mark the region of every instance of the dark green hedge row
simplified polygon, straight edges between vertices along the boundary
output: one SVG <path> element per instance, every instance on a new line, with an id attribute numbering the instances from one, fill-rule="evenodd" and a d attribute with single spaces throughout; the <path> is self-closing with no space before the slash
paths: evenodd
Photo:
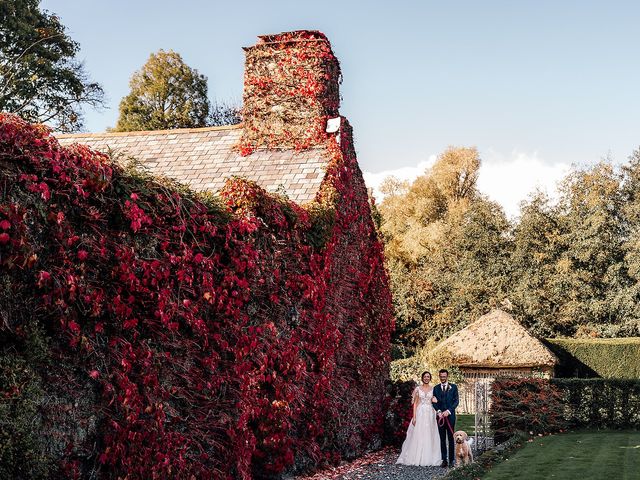
<path id="1" fill-rule="evenodd" d="M 640 338 L 634 337 L 632 338 L 597 339 L 546 339 L 547 346 L 558 356 L 560 363 L 556 368 L 556 376 L 568 378 L 587 378 L 594 377 L 640 379 Z"/>
<path id="2" fill-rule="evenodd" d="M 589 428 L 596 429 L 640 429 L 640 380 L 608 379 L 544 379 L 523 378 L 519 379 L 497 379 L 492 386 L 491 424 L 497 441 L 503 441 L 520 430 L 532 434 L 545 434 L 571 429 Z"/>
<path id="3" fill-rule="evenodd" d="M 640 380 L 616 379 L 558 379 L 551 379 L 551 384 L 560 390 L 566 419 L 571 428 L 626 429 L 640 429 Z"/>

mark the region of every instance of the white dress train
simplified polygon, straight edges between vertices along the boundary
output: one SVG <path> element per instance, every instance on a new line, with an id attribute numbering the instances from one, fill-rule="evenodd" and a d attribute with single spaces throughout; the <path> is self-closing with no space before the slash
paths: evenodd
<path id="1" fill-rule="evenodd" d="M 405 440 L 403 443 L 401 453 L 396 463 L 408 465 L 427 466 L 436 466 L 441 464 L 440 440 L 438 430 L 435 410 L 432 405 L 432 401 L 433 391 L 426 392 L 421 388 L 417 387 L 413 394 L 414 401 L 418 401 L 418 406 L 416 412 L 416 422 L 415 426 L 410 422 Z"/>

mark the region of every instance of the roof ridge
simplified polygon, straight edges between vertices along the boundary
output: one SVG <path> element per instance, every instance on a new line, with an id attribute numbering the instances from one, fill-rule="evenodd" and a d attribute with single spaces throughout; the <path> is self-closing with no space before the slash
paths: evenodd
<path id="1" fill-rule="evenodd" d="M 105 132 L 83 133 L 71 133 L 61 134 L 53 132 L 56 138 L 84 138 L 100 136 L 105 137 L 133 136 L 144 135 L 180 134 L 185 133 L 192 133 L 212 131 L 234 130 L 243 128 L 243 123 L 238 123 L 240 124 L 207 127 L 187 128 L 182 128 L 159 130 L 126 131 L 122 132 Z"/>

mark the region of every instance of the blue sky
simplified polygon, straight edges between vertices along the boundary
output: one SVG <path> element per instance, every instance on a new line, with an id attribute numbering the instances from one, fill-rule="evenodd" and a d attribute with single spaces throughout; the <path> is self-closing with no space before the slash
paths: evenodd
<path id="1" fill-rule="evenodd" d="M 257 35 L 305 28 L 321 30 L 328 35 L 340 60 L 344 76 L 342 112 L 354 125 L 359 161 L 370 182 L 388 173 L 415 175 L 448 145 L 477 145 L 488 169 L 481 174 L 481 186 L 498 201 L 513 203 L 537 185 L 548 188 L 572 164 L 591 164 L 608 155 L 615 162 L 623 162 L 640 143 L 640 1 L 477 1 L 350 1 L 334 2 L 302 1 L 138 1 L 44 0 L 42 7 L 58 14 L 72 37 L 82 45 L 80 56 L 92 78 L 104 86 L 111 109 L 86 113 L 86 129 L 99 132 L 116 123 L 119 100 L 128 93 L 129 76 L 143 65 L 150 53 L 162 48 L 178 51 L 188 64 L 209 77 L 210 96 L 223 100 L 241 100 L 244 55 L 241 47 L 253 44 Z M 507 200 L 499 198 L 505 188 L 513 190 Z"/>

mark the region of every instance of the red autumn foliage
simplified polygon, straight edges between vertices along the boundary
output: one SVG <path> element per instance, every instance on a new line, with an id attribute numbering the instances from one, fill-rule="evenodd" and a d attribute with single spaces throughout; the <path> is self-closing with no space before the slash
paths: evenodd
<path id="1" fill-rule="evenodd" d="M 32 319 L 46 331 L 52 367 L 38 369 L 46 388 L 82 401 L 75 414 L 77 429 L 55 429 L 62 419 L 59 405 L 43 409 L 43 435 L 54 434 L 63 447 L 57 476 L 71 479 L 92 473 L 102 478 L 244 478 L 283 472 L 296 464 L 306 468 L 360 453 L 382 434 L 384 386 L 389 360 L 389 342 L 393 319 L 382 251 L 371 218 L 366 192 L 356 161 L 349 128 L 344 120 L 340 146 L 330 137 L 325 143 L 332 160 L 317 200 L 307 209 L 265 192 L 254 183 L 232 178 L 221 193 L 224 205 L 187 194 L 148 178 L 130 176 L 105 156 L 80 145 L 63 149 L 43 126 L 28 124 L 14 116 L 0 114 L 0 230 L 0 275 L 18 299 L 28 293 Z M 17 348 L 26 332 L 17 316 L 0 328 L 4 348 Z M 89 418 L 97 427 L 76 435 Z M 8 294 L 2 305 L 15 301 Z"/>
<path id="2" fill-rule="evenodd" d="M 412 403 L 413 397 L 413 392 L 417 385 L 414 381 L 396 381 L 387 383 L 387 394 L 385 400 L 385 421 L 384 438 L 385 444 L 398 447 L 401 446 L 406 437 L 407 431 L 413 415 Z"/>
<path id="3" fill-rule="evenodd" d="M 554 385 L 548 379 L 532 378 L 505 378 L 495 380 L 492 384 L 490 415 L 491 419 L 491 425 L 497 441 L 504 441 L 518 432 L 537 434 L 545 434 L 557 432 L 567 428 L 567 411 L 564 406 L 562 391 Z"/>
<path id="4" fill-rule="evenodd" d="M 339 116 L 341 69 L 327 36 L 317 31 L 295 31 L 260 37 L 260 41 L 254 46 L 245 48 L 246 55 L 243 103 L 243 134 L 237 148 L 241 155 L 248 155 L 259 147 L 304 149 L 325 144 L 327 137 L 325 130 L 328 118 Z"/>

